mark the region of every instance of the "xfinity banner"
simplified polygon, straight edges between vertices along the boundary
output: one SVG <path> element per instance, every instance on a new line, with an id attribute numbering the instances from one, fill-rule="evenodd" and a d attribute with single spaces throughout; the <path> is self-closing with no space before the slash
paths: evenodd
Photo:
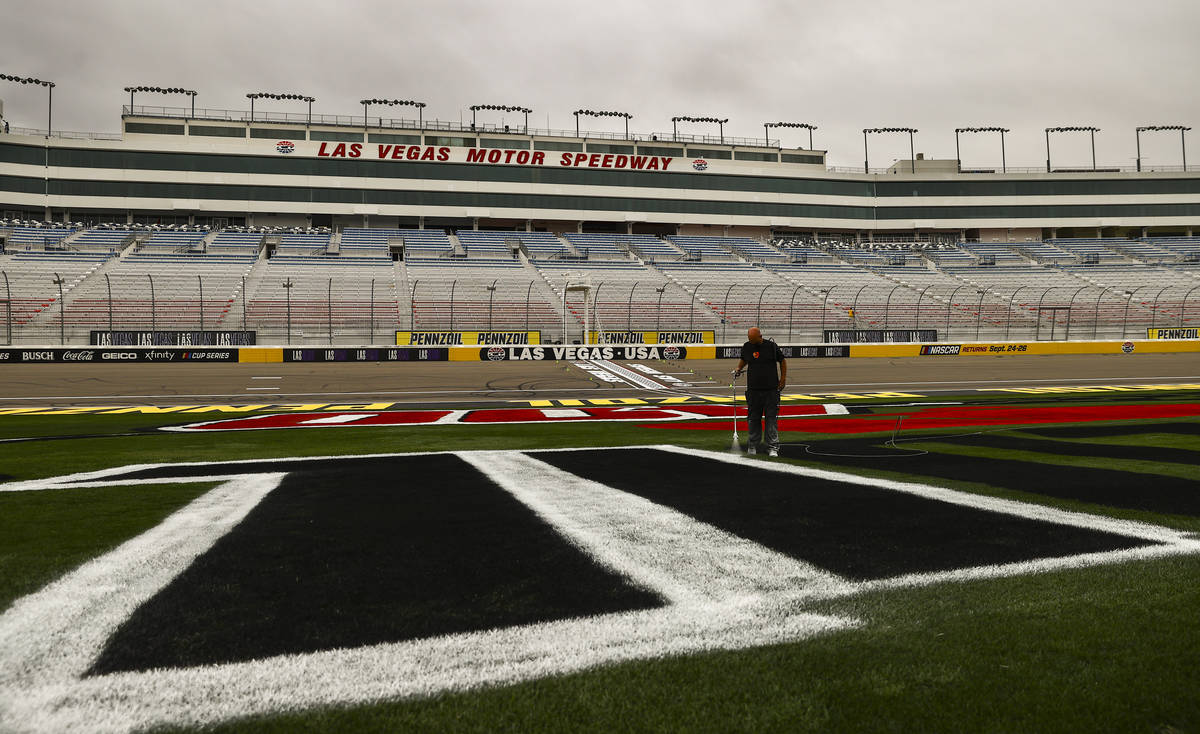
<path id="1" fill-rule="evenodd" d="M 151 362 L 155 363 L 174 362 L 238 362 L 238 349 L 209 349 L 199 350 L 177 349 L 133 349 L 120 347 L 104 349 L 10 349 L 0 350 L 0 363 L 74 363 Z"/>
<path id="2" fill-rule="evenodd" d="M 687 347 L 670 345 L 666 346 L 567 346 L 493 347 L 480 349 L 480 360 L 485 361 L 526 360 L 536 361 L 585 360 L 593 359 L 608 360 L 649 360 L 658 359 L 673 360 L 686 359 Z"/>
<path id="3" fill-rule="evenodd" d="M 180 347 L 203 346 L 252 346 L 256 344 L 256 331 L 139 331 L 130 330 L 118 331 L 106 331 L 92 330 L 90 334 L 90 344 L 94 346 L 176 346 Z"/>

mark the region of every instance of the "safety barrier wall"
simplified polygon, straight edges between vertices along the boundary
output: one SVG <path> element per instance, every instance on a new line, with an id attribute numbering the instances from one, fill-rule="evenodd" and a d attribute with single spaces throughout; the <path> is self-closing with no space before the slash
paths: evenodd
<path id="1" fill-rule="evenodd" d="M 205 362 L 232 363 L 337 362 L 441 362 L 624 360 L 738 359 L 740 344 L 712 345 L 692 344 L 688 345 L 550 345 L 430 347 L 301 347 L 169 348 L 113 347 L 85 348 L 35 347 L 0 349 L 0 364 L 131 362 L 144 363 Z M 992 342 L 880 344 L 781 344 L 786 356 L 793 359 L 860 358 L 918 358 L 1078 355 L 1129 355 L 1159 353 L 1200 353 L 1200 339 L 1173 340 L 1139 339 L 1118 341 L 1038 342 Z"/>

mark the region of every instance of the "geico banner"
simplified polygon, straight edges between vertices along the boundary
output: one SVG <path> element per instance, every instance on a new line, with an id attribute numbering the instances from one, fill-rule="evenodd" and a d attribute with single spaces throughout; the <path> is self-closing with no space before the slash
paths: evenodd
<path id="1" fill-rule="evenodd" d="M 687 348 L 683 346 L 670 345 L 662 346 L 573 346 L 492 347 L 479 349 L 480 360 L 486 361 L 524 360 L 533 361 L 586 360 L 592 359 L 613 360 L 647 360 L 654 359 L 677 360 L 686 358 Z"/>
<path id="2" fill-rule="evenodd" d="M 200 350 L 178 349 L 134 349 L 130 348 L 88 349 L 10 349 L 0 350 L 0 363 L 48 363 L 147 362 L 159 363 L 174 362 L 238 362 L 238 349 L 204 349 Z"/>
<path id="3" fill-rule="evenodd" d="M 660 344 L 715 344 L 715 331 L 588 331 L 588 344 L 613 345 Z"/>
<path id="4" fill-rule="evenodd" d="M 471 346 L 540 345 L 540 331 L 396 331 L 396 342 L 397 346 Z"/>
<path id="5" fill-rule="evenodd" d="M 282 362 L 400 362 L 423 361 L 448 361 L 450 351 L 446 348 L 341 348 L 301 349 L 285 348 L 282 354 Z"/>
<path id="6" fill-rule="evenodd" d="M 1149 328 L 1147 335 L 1149 339 L 1160 340 L 1183 340 L 1200 339 L 1200 328 Z"/>

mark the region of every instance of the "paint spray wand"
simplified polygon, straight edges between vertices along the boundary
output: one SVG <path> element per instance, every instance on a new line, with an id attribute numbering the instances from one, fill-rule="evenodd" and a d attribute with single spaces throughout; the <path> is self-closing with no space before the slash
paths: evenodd
<path id="1" fill-rule="evenodd" d="M 741 450 L 738 433 L 736 383 L 737 378 L 743 373 L 739 370 L 735 370 L 730 373 L 732 378 L 731 383 L 731 387 L 733 411 L 733 427 L 732 440 L 730 448 L 730 452 L 740 453 Z"/>

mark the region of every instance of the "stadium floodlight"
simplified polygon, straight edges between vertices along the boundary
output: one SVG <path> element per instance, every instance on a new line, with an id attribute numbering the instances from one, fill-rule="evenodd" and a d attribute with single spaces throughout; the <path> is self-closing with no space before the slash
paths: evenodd
<path id="1" fill-rule="evenodd" d="M 1052 132 L 1060 133 L 1063 132 L 1089 132 L 1091 136 L 1092 166 L 1092 170 L 1096 171 L 1096 163 L 1094 139 L 1095 133 L 1101 130 L 1097 127 L 1091 126 L 1060 126 L 1060 127 L 1045 128 L 1047 158 L 1046 167 L 1047 173 L 1051 172 L 1051 165 L 1049 135 Z"/>
<path id="2" fill-rule="evenodd" d="M 719 125 L 719 134 L 721 143 L 723 144 L 723 125 L 729 121 L 729 118 L 701 117 L 681 116 L 671 117 L 673 125 L 673 140 L 677 141 L 677 124 L 679 121 L 690 122 L 700 122 L 715 123 Z"/>
<path id="3" fill-rule="evenodd" d="M 251 115 L 250 122 L 254 123 L 254 100 L 262 98 L 280 100 L 294 100 L 307 102 L 308 106 L 307 124 L 311 126 L 311 117 L 312 103 L 316 100 L 312 96 L 290 93 L 275 93 L 260 92 L 256 93 L 247 93 L 246 96 L 250 101 L 251 105 Z"/>
<path id="4" fill-rule="evenodd" d="M 52 90 L 56 86 L 54 82 L 28 77 L 21 77 L 13 75 L 4 74 L 0 74 L 0 80 L 10 81 L 24 85 L 31 84 L 39 85 L 47 88 L 48 96 L 47 137 L 50 137 L 52 130 Z"/>
<path id="5" fill-rule="evenodd" d="M 956 143 L 956 161 L 960 173 L 961 171 L 961 159 L 959 143 L 959 133 L 999 132 L 1001 141 L 1002 165 L 1002 173 L 1006 173 L 1006 158 L 1005 151 L 1004 134 L 1012 131 L 1008 128 L 993 126 L 986 127 L 964 127 L 955 129 Z"/>
<path id="6" fill-rule="evenodd" d="M 487 110 L 507 112 L 520 112 L 524 114 L 524 131 L 528 135 L 528 116 L 533 110 L 523 106 L 495 105 L 473 105 L 469 107 L 472 113 L 472 130 L 474 130 L 476 125 L 476 112 L 479 110 Z"/>
<path id="7" fill-rule="evenodd" d="M 1187 171 L 1185 134 L 1191 127 L 1180 125 L 1154 125 L 1150 126 L 1137 126 L 1135 135 L 1137 143 L 1137 150 L 1136 167 L 1137 171 L 1141 172 L 1140 133 L 1144 131 L 1170 131 L 1179 130 L 1181 138 L 1181 147 L 1183 167 L 1184 171 Z"/>
<path id="8" fill-rule="evenodd" d="M 893 133 L 898 132 L 908 134 L 910 139 L 910 163 L 912 172 L 915 173 L 915 152 L 913 136 L 919 131 L 915 128 L 903 127 L 889 127 L 885 128 L 867 128 L 863 129 L 864 141 L 864 172 L 869 174 L 869 154 L 867 144 L 867 134 Z"/>
<path id="9" fill-rule="evenodd" d="M 195 118 L 195 99 L 197 92 L 193 90 L 189 90 L 181 88 L 165 88 L 154 86 L 128 86 L 123 89 L 130 94 L 130 114 L 133 114 L 134 98 L 134 93 L 139 92 L 145 92 L 163 94 L 181 94 L 191 96 L 191 117 Z"/>
<path id="10" fill-rule="evenodd" d="M 581 109 L 573 112 L 576 124 L 576 137 L 580 137 L 579 115 L 583 115 L 593 117 L 620 117 L 625 119 L 625 138 L 629 139 L 628 122 L 633 117 L 631 113 L 614 111 L 603 111 L 585 110 Z"/>
<path id="11" fill-rule="evenodd" d="M 402 106 L 414 107 L 418 109 L 419 124 L 419 128 L 423 130 L 423 108 L 428 106 L 423 102 L 408 100 L 364 99 L 359 102 L 364 106 L 364 129 L 368 127 L 367 118 L 369 105 Z M 382 128 L 382 118 L 380 118 L 380 128 Z"/>
<path id="12" fill-rule="evenodd" d="M 810 143 L 809 150 L 813 150 L 812 134 L 813 130 L 818 129 L 817 126 L 806 123 L 782 122 L 777 122 L 773 123 L 764 123 L 765 134 L 767 145 L 769 145 L 769 128 L 790 128 L 807 129 Z"/>

